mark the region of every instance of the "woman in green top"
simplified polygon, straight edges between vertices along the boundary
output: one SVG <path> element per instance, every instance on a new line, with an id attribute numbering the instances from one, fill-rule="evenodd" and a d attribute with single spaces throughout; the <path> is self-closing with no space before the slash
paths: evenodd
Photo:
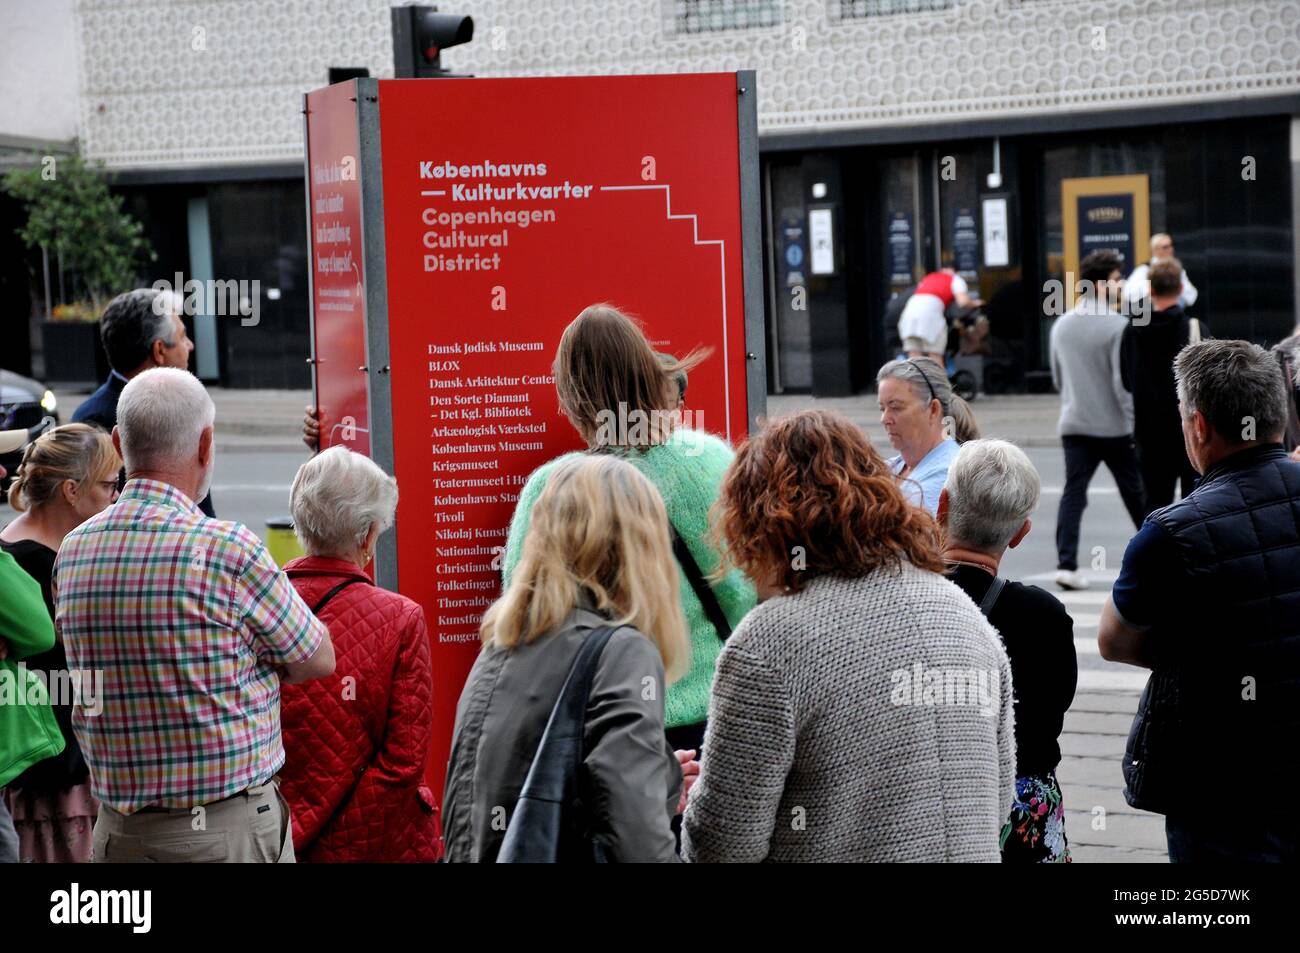
<path id="1" fill-rule="evenodd" d="M 613 453 L 629 461 L 658 488 L 671 522 L 706 577 L 718 567 L 719 556 L 708 534 L 709 510 L 717 498 L 724 472 L 734 456 L 729 444 L 719 438 L 681 425 L 680 397 L 685 373 L 707 357 L 708 351 L 694 351 L 681 360 L 660 360 L 637 325 L 627 315 L 606 304 L 587 307 L 565 330 L 552 367 L 561 409 L 593 452 Z M 690 663 L 688 673 L 667 690 L 665 720 L 669 740 L 675 749 L 700 750 L 715 664 L 723 640 L 685 573 L 679 565 L 680 599 L 690 633 Z M 535 470 L 521 491 L 509 531 L 503 569 L 504 582 L 508 585 L 528 529 L 531 509 L 560 457 Z M 739 571 L 732 571 L 710 586 L 731 628 L 757 603 L 753 585 Z"/>

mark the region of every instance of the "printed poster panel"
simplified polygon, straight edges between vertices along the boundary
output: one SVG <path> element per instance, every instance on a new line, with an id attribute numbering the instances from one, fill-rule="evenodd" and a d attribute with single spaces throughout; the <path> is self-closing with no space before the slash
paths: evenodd
<path id="1" fill-rule="evenodd" d="M 682 355 L 700 345 L 713 351 L 690 376 L 686 402 L 689 423 L 737 443 L 746 435 L 747 419 L 736 76 L 731 74 L 574 78 L 394 80 L 379 83 L 395 469 L 400 491 L 397 526 L 399 589 L 424 606 L 432 637 L 436 739 L 428 777 L 441 792 L 457 699 L 478 650 L 481 613 L 499 595 L 501 561 L 510 519 L 524 482 L 538 465 L 585 444 L 559 410 L 551 369 L 561 332 L 586 305 L 609 302 L 640 318 L 656 350 Z"/>

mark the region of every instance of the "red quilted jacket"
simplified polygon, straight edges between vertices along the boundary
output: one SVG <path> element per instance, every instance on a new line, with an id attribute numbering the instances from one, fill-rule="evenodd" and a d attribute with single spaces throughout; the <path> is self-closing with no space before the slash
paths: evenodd
<path id="1" fill-rule="evenodd" d="M 427 627 L 422 608 L 410 599 L 373 585 L 368 575 L 348 561 L 306 556 L 292 561 L 284 569 L 301 597 L 312 608 L 333 588 L 347 579 L 357 580 L 338 592 L 318 613 L 330 630 L 337 661 L 333 676 L 281 687 L 281 717 L 286 763 L 280 775 L 281 789 L 291 808 L 297 860 L 317 862 L 380 861 L 430 862 L 441 858 L 441 839 L 435 797 L 423 783 L 432 733 L 432 676 Z"/>

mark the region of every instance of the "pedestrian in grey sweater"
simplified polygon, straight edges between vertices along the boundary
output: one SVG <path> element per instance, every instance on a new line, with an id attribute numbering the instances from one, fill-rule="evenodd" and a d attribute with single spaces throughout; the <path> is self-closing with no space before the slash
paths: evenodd
<path id="1" fill-rule="evenodd" d="M 966 595 L 944 578 L 936 525 L 928 512 L 908 505 L 886 465 L 857 427 L 835 413 L 808 411 L 770 423 L 741 447 L 723 485 L 718 522 L 731 560 L 757 583 L 765 600 L 740 623 L 718 658 L 699 779 L 690 797 L 683 825 L 683 857 L 696 862 L 912 861 L 999 861 L 999 833 L 1014 792 L 1015 753 L 1011 677 L 1008 661 L 997 634 Z"/>
<path id="2" fill-rule="evenodd" d="M 1142 486 L 1133 435 L 1134 420 L 1132 398 L 1122 381 L 1119 345 L 1128 320 L 1117 311 L 1123 285 L 1120 256 L 1104 249 L 1087 255 L 1081 264 L 1082 291 L 1078 304 L 1055 321 L 1050 334 L 1050 362 L 1053 380 L 1062 398 L 1058 428 L 1065 456 L 1065 485 L 1059 506 L 1056 535 L 1058 554 L 1057 585 L 1068 590 L 1088 588 L 1089 580 L 1078 571 L 1079 533 L 1090 480 L 1103 461 L 1113 476 L 1135 528 L 1139 528 L 1145 515 Z"/>

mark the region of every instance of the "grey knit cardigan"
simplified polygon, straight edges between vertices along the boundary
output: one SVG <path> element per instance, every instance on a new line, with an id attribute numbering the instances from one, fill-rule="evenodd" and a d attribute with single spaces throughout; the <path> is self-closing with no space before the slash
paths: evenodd
<path id="1" fill-rule="evenodd" d="M 965 593 L 939 575 L 905 563 L 861 578 L 815 578 L 799 593 L 767 600 L 747 615 L 721 652 L 712 689 L 701 774 L 691 794 L 683 825 L 682 856 L 696 862 L 943 862 L 999 862 L 999 834 L 1013 801 L 1015 756 L 1011 672 L 1000 638 Z"/>

